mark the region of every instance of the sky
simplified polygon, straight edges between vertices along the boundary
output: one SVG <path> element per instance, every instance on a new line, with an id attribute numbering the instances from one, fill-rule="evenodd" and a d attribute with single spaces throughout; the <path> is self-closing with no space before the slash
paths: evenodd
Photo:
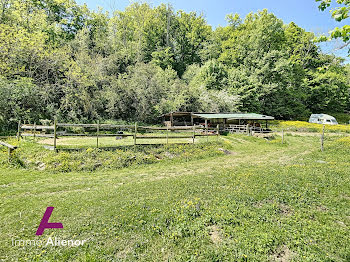
<path id="1" fill-rule="evenodd" d="M 187 12 L 194 11 L 203 14 L 209 24 L 214 28 L 218 26 L 223 26 L 227 25 L 225 18 L 226 14 L 237 13 L 243 18 L 249 13 L 264 9 L 265 8 L 287 23 L 294 22 L 301 27 L 318 35 L 322 34 L 326 34 L 335 27 L 339 27 L 349 23 L 349 19 L 339 23 L 332 19 L 328 9 L 322 12 L 318 9 L 318 3 L 313 0 L 216 0 L 212 1 L 190 0 L 149 0 L 141 2 L 147 2 L 154 6 L 164 3 L 169 3 L 177 10 L 183 10 Z M 75 0 L 80 4 L 86 3 L 89 8 L 97 10 L 98 6 L 107 11 L 112 12 L 116 10 L 123 10 L 133 1 L 125 0 Z M 349 64 L 350 59 L 347 55 L 347 49 L 338 50 L 342 43 L 342 41 L 334 41 L 321 44 L 321 47 L 324 53 L 333 53 L 339 56 L 346 58 Z"/>

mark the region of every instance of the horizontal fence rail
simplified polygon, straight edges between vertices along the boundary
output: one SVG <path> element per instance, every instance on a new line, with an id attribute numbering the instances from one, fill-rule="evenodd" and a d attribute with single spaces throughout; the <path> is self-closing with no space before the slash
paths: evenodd
<path id="1" fill-rule="evenodd" d="M 151 130 L 160 130 L 164 131 L 169 130 L 169 131 L 184 130 L 193 130 L 193 128 L 197 130 L 200 129 L 205 129 L 205 127 L 203 126 L 198 126 L 192 127 L 194 126 L 184 127 L 153 127 L 143 126 L 139 126 L 140 129 Z"/>
<path id="2" fill-rule="evenodd" d="M 26 137 L 37 137 L 50 138 L 54 138 L 54 136 L 52 135 L 46 134 L 42 134 L 26 133 L 21 133 L 21 136 Z"/>
<path id="3" fill-rule="evenodd" d="M 104 124 L 77 124 L 61 123 L 57 123 L 57 127 L 82 127 L 86 128 L 90 127 L 95 128 L 99 127 L 100 128 L 134 128 L 134 126 L 132 125 L 122 125 Z"/>
<path id="4" fill-rule="evenodd" d="M 95 136 L 104 137 L 111 137 L 115 136 L 126 137 L 132 137 L 135 135 L 131 134 L 81 134 L 67 133 L 63 133 L 61 134 L 57 134 L 57 136 L 66 137 L 97 137 Z"/>
<path id="5" fill-rule="evenodd" d="M 13 150 L 17 148 L 17 147 L 12 145 L 0 140 L 0 145 L 1 145 Z"/>
<path id="6" fill-rule="evenodd" d="M 39 126 L 35 125 L 21 125 L 21 128 L 27 130 L 53 130 L 54 128 L 54 126 L 45 126 L 37 125 Z"/>

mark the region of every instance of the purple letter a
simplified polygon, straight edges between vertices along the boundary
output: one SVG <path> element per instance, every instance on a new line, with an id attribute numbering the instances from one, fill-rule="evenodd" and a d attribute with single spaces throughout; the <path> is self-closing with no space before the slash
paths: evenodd
<path id="1" fill-rule="evenodd" d="M 63 228 L 63 227 L 62 223 L 50 223 L 48 222 L 51 215 L 53 211 L 54 207 L 47 207 L 47 208 L 42 219 L 40 224 L 37 230 L 36 235 L 42 235 L 45 229 L 48 228 Z"/>

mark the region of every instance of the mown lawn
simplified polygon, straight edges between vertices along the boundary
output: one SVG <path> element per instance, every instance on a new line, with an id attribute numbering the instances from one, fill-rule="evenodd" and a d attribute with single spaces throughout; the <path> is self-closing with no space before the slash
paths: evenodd
<path id="1" fill-rule="evenodd" d="M 218 147 L 225 147 L 228 154 L 209 155 L 199 159 L 189 157 L 176 159 L 169 159 L 156 163 L 131 166 L 127 168 L 86 172 L 55 172 L 21 168 L 0 168 L 0 240 L 0 260 L 59 261 L 71 260 L 82 261 L 283 261 L 350 261 L 350 144 L 346 139 L 330 138 L 326 141 L 325 152 L 319 152 L 319 138 L 312 136 L 286 136 L 286 142 L 283 146 L 280 139 L 270 141 L 251 137 L 233 135 L 222 138 Z M 13 247 L 11 239 L 46 239 L 50 236 L 66 239 L 87 239 L 88 243 L 81 247 Z M 50 222 L 63 222 L 64 229 L 47 229 L 42 236 L 35 236 L 36 230 L 47 206 L 55 206 Z"/>

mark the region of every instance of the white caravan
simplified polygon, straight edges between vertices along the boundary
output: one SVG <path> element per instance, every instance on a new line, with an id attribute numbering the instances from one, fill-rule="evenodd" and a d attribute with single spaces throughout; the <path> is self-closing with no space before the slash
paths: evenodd
<path id="1" fill-rule="evenodd" d="M 325 114 L 312 114 L 309 119 L 309 123 L 325 124 L 332 125 L 337 125 L 338 123 L 336 119 L 332 116 Z"/>

